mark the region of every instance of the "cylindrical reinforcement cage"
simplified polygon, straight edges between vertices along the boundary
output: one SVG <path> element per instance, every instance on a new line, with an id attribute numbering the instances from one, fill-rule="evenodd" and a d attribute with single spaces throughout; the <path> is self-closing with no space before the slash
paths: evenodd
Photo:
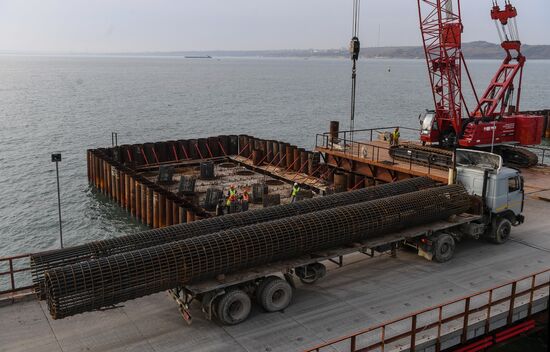
<path id="1" fill-rule="evenodd" d="M 48 305 L 52 318 L 57 319 L 104 307 L 176 287 L 193 281 L 294 257 L 316 251 L 357 242 L 407 227 L 439 220 L 467 211 L 470 205 L 470 198 L 462 185 L 449 185 L 425 190 L 281 219 L 190 238 L 179 241 L 79 263 L 46 271 L 45 278 Z"/>
<path id="2" fill-rule="evenodd" d="M 130 251 L 229 229 L 282 218 L 331 208 L 339 206 L 357 203 L 416 191 L 435 186 L 435 181 L 425 177 L 419 177 L 388 184 L 381 185 L 351 192 L 310 199 L 295 203 L 254 210 L 201 220 L 143 232 L 66 248 L 36 253 L 31 256 L 31 264 L 33 280 L 38 298 L 45 298 L 43 290 L 44 272 L 47 270 L 91 259 Z"/>

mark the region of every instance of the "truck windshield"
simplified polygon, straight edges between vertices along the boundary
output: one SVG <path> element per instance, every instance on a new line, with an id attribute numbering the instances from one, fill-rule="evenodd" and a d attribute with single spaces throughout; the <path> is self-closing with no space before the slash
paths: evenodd
<path id="1" fill-rule="evenodd" d="M 508 186 L 510 194 L 512 192 L 518 191 L 520 188 L 520 181 L 518 177 L 508 178 Z"/>

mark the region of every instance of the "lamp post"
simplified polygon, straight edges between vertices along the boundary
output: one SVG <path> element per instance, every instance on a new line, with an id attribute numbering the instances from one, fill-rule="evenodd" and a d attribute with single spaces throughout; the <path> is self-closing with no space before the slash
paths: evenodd
<path id="1" fill-rule="evenodd" d="M 58 165 L 60 161 L 61 163 L 62 158 L 60 153 L 55 153 L 51 155 L 51 162 L 55 162 L 56 168 L 57 191 L 58 199 L 58 208 L 59 224 L 60 246 L 62 249 L 63 247 L 62 224 L 61 215 L 61 210 L 60 193 L 59 172 Z"/>

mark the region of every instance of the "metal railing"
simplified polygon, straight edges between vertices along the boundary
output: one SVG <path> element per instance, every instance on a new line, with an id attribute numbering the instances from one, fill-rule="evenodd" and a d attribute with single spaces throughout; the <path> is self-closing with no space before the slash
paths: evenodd
<path id="1" fill-rule="evenodd" d="M 546 159 L 544 158 L 549 157 L 550 157 L 550 147 L 538 146 L 525 146 L 524 148 L 535 152 L 539 158 L 538 163 L 538 165 L 542 166 L 546 166 L 550 165 L 550 164 L 545 163 Z"/>
<path id="2" fill-rule="evenodd" d="M 514 308 L 527 305 L 527 312 L 525 318 L 532 316 L 534 300 L 549 296 L 547 289 L 550 285 L 550 268 L 466 297 L 459 298 L 446 303 L 412 313 L 385 323 L 379 324 L 340 338 L 319 345 L 309 349 L 304 352 L 317 352 L 338 350 L 351 352 L 373 350 L 383 351 L 399 347 L 405 347 L 414 352 L 416 347 L 421 343 L 431 342 L 435 344 L 435 351 L 441 351 L 442 337 L 447 333 L 459 331 L 461 344 L 469 341 L 468 332 L 470 327 L 474 324 L 483 328 L 485 335 L 496 329 L 491 323 L 491 318 L 498 314 L 504 314 L 507 326 L 514 322 Z"/>
<path id="3" fill-rule="evenodd" d="M 368 141 L 372 142 L 375 134 L 392 133 L 397 127 L 399 127 L 401 133 L 403 138 L 414 140 L 418 139 L 420 135 L 420 129 L 413 128 L 400 126 L 386 126 L 385 127 L 381 127 L 365 129 L 350 130 L 338 131 L 338 138 L 349 140 L 355 140 L 359 138 L 365 141 L 368 136 Z M 325 132 L 324 135 L 330 135 L 330 132 Z M 353 138 L 350 137 L 353 136 Z"/>
<path id="4" fill-rule="evenodd" d="M 375 136 L 381 134 L 390 133 L 394 131 L 396 127 L 399 127 L 403 139 L 412 140 L 417 140 L 420 133 L 420 129 L 400 126 L 389 126 L 377 128 L 339 131 L 337 139 L 340 141 L 338 143 L 334 143 L 337 147 L 337 151 L 344 151 L 346 143 L 350 145 L 366 145 L 373 146 L 365 142 L 371 142 L 376 139 Z M 539 158 L 538 165 L 542 166 L 546 166 L 550 165 L 549 159 L 550 157 L 550 147 L 540 146 L 520 146 L 536 153 Z M 330 132 L 325 132 L 321 134 L 316 135 L 316 146 L 332 149 L 332 140 L 330 137 Z M 378 148 L 390 150 L 389 145 L 387 148 L 383 147 L 376 147 Z M 319 142 L 320 138 L 324 141 L 320 146 Z M 374 161 L 371 156 L 369 160 Z M 353 156 L 360 157 L 359 155 L 355 155 Z"/>
<path id="5" fill-rule="evenodd" d="M 337 152 L 343 153 L 347 156 L 358 158 L 368 161 L 394 166 L 398 166 L 403 171 L 415 171 L 430 175 L 434 174 L 434 170 L 438 170 L 438 174 L 441 176 L 442 170 L 434 167 L 429 161 L 435 159 L 427 156 L 428 164 L 419 164 L 413 159 L 411 154 L 409 159 L 405 160 L 401 158 L 397 160 L 390 153 L 389 141 L 387 146 L 376 145 L 372 143 L 374 133 L 382 131 L 384 129 L 370 129 L 368 130 L 360 130 L 354 132 L 366 132 L 370 135 L 367 140 L 358 142 L 347 139 L 347 135 L 348 131 L 341 132 L 342 136 L 336 139 L 326 133 L 316 135 L 316 148 L 322 148 Z"/>
<path id="6" fill-rule="evenodd" d="M 23 254 L 9 257 L 0 257 L 0 300 L 2 295 L 7 295 L 31 289 L 33 288 L 32 281 L 30 278 L 30 259 L 31 254 Z M 24 278 L 18 278 L 21 274 L 25 276 Z M 23 274 L 21 273 L 28 273 L 29 274 Z M 5 287 L 9 287 L 6 290 Z"/>

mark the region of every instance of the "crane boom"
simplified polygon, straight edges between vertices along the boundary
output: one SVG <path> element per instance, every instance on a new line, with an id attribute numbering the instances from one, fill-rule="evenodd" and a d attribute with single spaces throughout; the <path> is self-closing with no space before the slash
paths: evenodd
<path id="1" fill-rule="evenodd" d="M 435 107 L 435 119 L 438 124 L 437 128 L 432 130 L 430 134 L 422 134 L 421 139 L 425 142 L 442 142 L 443 132 L 448 131 L 458 131 L 462 129 L 462 121 L 461 112 L 462 108 L 461 81 L 462 62 L 461 57 L 461 44 L 462 24 L 460 10 L 460 0 L 418 0 L 418 9 L 423 43 Z M 455 140 L 446 143 L 454 144 Z"/>
<path id="2" fill-rule="evenodd" d="M 543 123 L 542 116 L 527 115 L 519 113 L 523 69 L 526 59 L 521 52 L 521 44 L 516 23 L 517 11 L 509 0 L 505 0 L 505 6 L 501 8 L 497 0 L 493 0 L 493 6 L 491 10 L 491 17 L 495 22 L 506 56 L 482 97 L 478 101 L 462 52 L 461 37 L 463 29 L 460 0 L 417 0 L 420 25 L 435 109 L 427 112 L 422 120 L 421 141 L 445 147 L 489 147 L 498 146 L 503 151 L 506 144 L 525 145 L 541 144 Z M 462 91 L 462 66 L 468 75 L 477 102 L 476 107 L 470 115 Z"/>
<path id="3" fill-rule="evenodd" d="M 488 117 L 493 119 L 504 115 L 509 106 L 514 106 L 514 110 L 519 109 L 520 99 L 522 73 L 526 58 L 521 52 L 521 43 L 516 23 L 517 11 L 509 1 L 501 11 L 501 9 L 497 2 L 493 2 L 493 7 L 491 11 L 491 17 L 495 22 L 498 33 L 501 40 L 501 46 L 506 51 L 506 56 L 501 66 L 492 79 L 489 85 L 472 115 L 475 118 L 479 118 Z M 511 105 L 514 91 L 514 83 L 519 74 L 519 81 L 517 85 L 517 97 L 515 105 Z"/>

